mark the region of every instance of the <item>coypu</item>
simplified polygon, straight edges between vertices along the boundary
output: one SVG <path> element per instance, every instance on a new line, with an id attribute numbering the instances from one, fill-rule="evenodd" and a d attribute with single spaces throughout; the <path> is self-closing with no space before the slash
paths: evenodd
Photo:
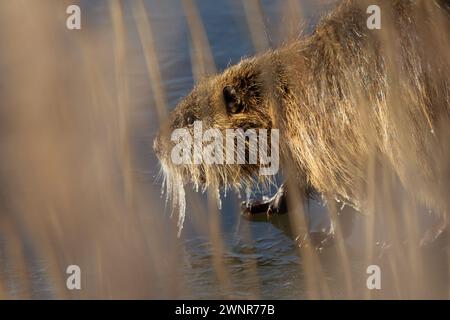
<path id="1" fill-rule="evenodd" d="M 367 1 L 345 0 L 323 18 L 311 35 L 290 42 L 278 48 L 247 59 L 199 82 L 188 96 L 179 103 L 155 140 L 154 147 L 166 176 L 168 192 L 177 203 L 184 194 L 183 185 L 190 181 L 197 187 L 217 189 L 232 187 L 237 189 L 271 181 L 271 177 L 256 175 L 260 164 L 218 165 L 192 164 L 175 167 L 170 161 L 170 151 L 174 145 L 169 133 L 178 128 L 185 127 L 191 132 L 196 121 L 201 120 L 204 127 L 222 130 L 238 128 L 279 130 L 279 148 L 283 173 L 288 179 L 277 194 L 268 201 L 246 203 L 243 209 L 249 216 L 262 212 L 273 214 L 287 212 L 287 187 L 292 198 L 306 199 L 315 193 L 328 200 L 343 202 L 360 212 L 365 209 L 370 191 L 383 197 L 383 182 L 377 184 L 379 168 L 389 180 L 396 181 L 409 197 L 433 211 L 442 221 L 429 236 L 430 240 L 444 235 L 449 206 L 450 157 L 445 145 L 450 139 L 450 57 L 449 26 L 450 0 L 389 0 Z M 369 5 L 378 5 L 382 13 L 382 29 L 369 29 L 367 23 Z"/>

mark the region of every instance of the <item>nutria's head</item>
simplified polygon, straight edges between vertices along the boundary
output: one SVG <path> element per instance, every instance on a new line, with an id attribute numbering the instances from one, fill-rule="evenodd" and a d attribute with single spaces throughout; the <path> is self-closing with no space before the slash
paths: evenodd
<path id="1" fill-rule="evenodd" d="M 266 134 L 270 150 L 272 135 L 272 119 L 267 91 L 264 84 L 265 80 L 257 59 L 248 59 L 243 61 L 220 74 L 203 79 L 196 86 L 176 107 L 172 112 L 167 123 L 162 125 L 159 133 L 154 142 L 154 149 L 160 161 L 165 180 L 168 194 L 177 192 L 179 186 L 191 182 L 197 188 L 213 187 L 215 191 L 221 187 L 232 187 L 236 189 L 252 185 L 256 181 L 267 181 L 271 179 L 270 175 L 259 176 L 258 172 L 264 164 L 260 162 L 259 155 L 256 162 L 249 161 L 250 151 L 256 147 L 249 142 L 248 138 L 238 134 L 233 141 L 238 153 L 237 146 L 241 138 L 241 146 L 245 145 L 244 153 L 240 153 L 241 160 L 245 158 L 245 163 L 230 164 L 226 159 L 227 129 L 241 129 L 243 133 L 252 128 L 258 135 L 263 128 L 267 130 Z M 174 161 L 173 155 L 183 157 L 178 147 L 181 140 L 180 135 L 188 135 L 188 144 L 195 145 L 195 132 L 203 133 L 203 152 L 211 141 L 215 141 L 216 137 L 213 133 L 207 139 L 208 129 L 217 129 L 223 136 L 223 145 L 215 145 L 213 155 L 219 148 L 223 150 L 223 163 L 207 161 L 206 157 L 195 160 L 195 155 L 189 158 L 189 163 Z M 234 154 L 236 162 L 239 154 Z M 196 152 L 193 146 L 191 152 Z"/>

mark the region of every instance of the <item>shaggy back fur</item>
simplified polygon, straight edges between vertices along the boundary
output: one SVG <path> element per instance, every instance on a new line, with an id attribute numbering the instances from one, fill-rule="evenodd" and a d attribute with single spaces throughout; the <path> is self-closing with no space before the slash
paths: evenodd
<path id="1" fill-rule="evenodd" d="M 450 176 L 448 143 L 450 136 L 450 70 L 449 15 L 450 1 L 400 0 L 358 1 L 346 0 L 324 18 L 311 36 L 293 41 L 280 48 L 243 61 L 220 74 L 201 81 L 189 96 L 180 103 L 173 113 L 169 127 L 173 129 L 185 126 L 186 117 L 193 114 L 209 126 L 220 129 L 235 128 L 280 128 L 280 146 L 286 176 L 295 176 L 300 184 L 311 186 L 323 195 L 345 201 L 358 208 L 363 206 L 371 183 L 370 168 L 379 166 L 394 179 L 399 179 L 406 190 L 422 202 L 431 203 L 439 212 L 448 211 L 448 196 Z M 255 168 L 247 165 L 193 166 L 183 169 L 171 167 L 166 160 L 171 145 L 167 135 L 162 134 L 157 141 L 160 156 L 168 173 L 177 175 L 198 184 L 203 171 L 203 183 L 210 185 L 230 184 L 236 187 L 253 183 Z M 223 99 L 223 88 L 230 85 L 236 89 L 243 104 L 242 112 L 228 115 Z M 381 30 L 369 30 L 366 23 L 369 15 L 366 11 L 369 5 L 380 5 L 382 17 Z"/>

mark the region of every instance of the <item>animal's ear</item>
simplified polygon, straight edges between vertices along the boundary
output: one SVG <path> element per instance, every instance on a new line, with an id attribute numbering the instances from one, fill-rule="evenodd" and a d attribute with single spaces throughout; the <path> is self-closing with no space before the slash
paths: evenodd
<path id="1" fill-rule="evenodd" d="M 232 86 L 226 85 L 223 89 L 223 96 L 227 112 L 227 113 L 231 114 L 235 114 L 240 113 L 243 109 L 243 104 L 236 91 Z"/>

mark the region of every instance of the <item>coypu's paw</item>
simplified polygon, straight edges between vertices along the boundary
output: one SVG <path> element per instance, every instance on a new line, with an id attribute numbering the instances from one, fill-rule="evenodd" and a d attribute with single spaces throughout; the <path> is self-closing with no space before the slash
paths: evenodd
<path id="1" fill-rule="evenodd" d="M 259 200 L 251 200 L 247 202 L 246 201 L 242 202 L 241 207 L 241 213 L 243 217 L 249 220 L 254 221 L 266 220 L 275 214 L 286 214 L 287 210 L 286 189 L 283 184 L 278 190 L 276 194 L 272 198 L 263 201 Z"/>

